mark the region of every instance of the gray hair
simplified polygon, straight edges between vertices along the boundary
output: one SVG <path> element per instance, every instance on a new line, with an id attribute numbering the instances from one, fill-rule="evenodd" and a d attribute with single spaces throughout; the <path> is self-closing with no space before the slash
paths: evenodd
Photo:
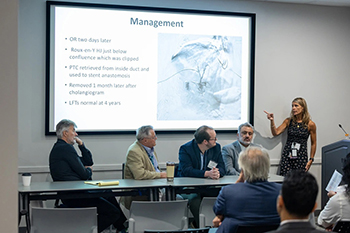
<path id="1" fill-rule="evenodd" d="M 149 125 L 145 125 L 147 126 L 142 126 L 136 130 L 136 137 L 138 141 L 142 140 L 142 139 L 147 137 L 150 136 L 150 130 L 153 130 L 153 126 Z"/>
<path id="2" fill-rule="evenodd" d="M 253 126 L 248 122 L 246 122 L 244 123 L 240 125 L 239 125 L 238 129 L 238 133 L 242 132 L 241 131 L 241 128 L 244 127 L 248 127 L 253 129 L 253 133 L 255 131 Z"/>
<path id="3" fill-rule="evenodd" d="M 266 181 L 268 179 L 268 175 L 270 167 L 270 159 L 268 154 L 267 151 L 258 147 L 248 147 L 247 149 L 240 153 L 238 162 L 240 167 L 243 171 L 244 175 L 244 179 L 248 182 L 262 181 Z"/>
<path id="4" fill-rule="evenodd" d="M 71 126 L 74 126 L 72 127 L 77 128 L 76 124 L 72 121 L 67 119 L 64 119 L 60 121 L 56 126 L 56 134 L 59 139 L 62 139 L 63 136 L 63 132 L 68 131 Z"/>

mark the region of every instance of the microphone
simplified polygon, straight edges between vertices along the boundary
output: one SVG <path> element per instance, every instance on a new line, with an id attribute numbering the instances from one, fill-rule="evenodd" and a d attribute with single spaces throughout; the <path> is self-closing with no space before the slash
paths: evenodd
<path id="1" fill-rule="evenodd" d="M 343 128 L 341 124 L 339 124 L 339 126 L 343 131 L 344 132 L 346 137 L 347 137 L 348 139 L 349 135 Z"/>

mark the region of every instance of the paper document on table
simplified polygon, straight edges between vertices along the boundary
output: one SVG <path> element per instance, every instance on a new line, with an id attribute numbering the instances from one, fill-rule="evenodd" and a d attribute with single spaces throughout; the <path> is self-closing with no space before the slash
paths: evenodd
<path id="1" fill-rule="evenodd" d="M 329 192 L 330 191 L 336 191 L 336 190 L 340 183 L 342 179 L 342 174 L 340 173 L 336 170 L 335 170 L 326 188 L 324 189 Z"/>
<path id="2" fill-rule="evenodd" d="M 86 181 L 83 183 L 88 184 L 102 186 L 106 186 L 119 185 L 119 181 Z"/>

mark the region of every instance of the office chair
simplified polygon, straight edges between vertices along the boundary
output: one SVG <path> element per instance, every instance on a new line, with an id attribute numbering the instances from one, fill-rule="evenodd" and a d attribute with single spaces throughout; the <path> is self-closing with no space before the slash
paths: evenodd
<path id="1" fill-rule="evenodd" d="M 202 228 L 209 227 L 207 226 L 212 226 L 212 220 L 214 219 L 215 215 L 214 210 L 213 212 L 213 207 L 216 201 L 216 197 L 203 197 L 203 198 L 200 205 L 199 212 L 199 227 Z"/>
<path id="2" fill-rule="evenodd" d="M 145 230 L 144 233 L 208 233 L 210 229 L 211 228 L 191 228 L 193 229 L 177 230 L 166 230 L 162 231 L 158 230 Z"/>
<path id="3" fill-rule="evenodd" d="M 241 225 L 237 227 L 236 233 L 263 233 L 265 232 L 274 230 L 278 228 L 280 226 L 278 225 L 245 225 Z"/>
<path id="4" fill-rule="evenodd" d="M 124 178 L 125 170 L 125 163 L 122 163 L 122 179 L 126 179 Z"/>
<path id="5" fill-rule="evenodd" d="M 179 230 L 188 228 L 187 207 L 188 200 L 179 200 L 177 201 L 167 201 L 163 202 L 147 201 L 133 201 L 131 205 L 130 211 L 129 226 L 129 233 L 141 233 L 145 230 Z"/>
<path id="6" fill-rule="evenodd" d="M 32 220 L 31 233 L 63 233 L 61 232 L 70 233 L 97 233 L 97 211 L 96 207 L 88 208 L 42 208 L 32 207 Z"/>

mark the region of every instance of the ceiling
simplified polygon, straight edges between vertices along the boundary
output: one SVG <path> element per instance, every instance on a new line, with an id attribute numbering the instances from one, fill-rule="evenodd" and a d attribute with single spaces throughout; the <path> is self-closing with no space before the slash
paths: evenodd
<path id="1" fill-rule="evenodd" d="M 350 0 L 256 0 L 254 1 L 272 2 L 290 3 L 307 4 L 315 5 L 334 6 L 339 6 L 350 7 Z"/>

